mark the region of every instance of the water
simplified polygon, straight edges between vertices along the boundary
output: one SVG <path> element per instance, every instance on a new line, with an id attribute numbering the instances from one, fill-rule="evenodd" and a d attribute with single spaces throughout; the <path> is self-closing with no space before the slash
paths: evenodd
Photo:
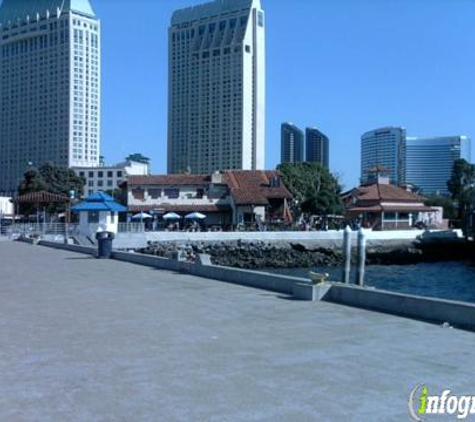
<path id="1" fill-rule="evenodd" d="M 469 302 L 475 303 L 475 263 L 445 262 L 443 263 L 423 263 L 414 265 L 370 266 L 366 267 L 366 286 L 401 293 Z M 308 269 L 300 268 L 296 269 L 268 269 L 264 271 L 280 274 L 308 278 Z M 342 273 L 341 268 L 330 267 L 326 268 L 319 267 L 312 270 L 318 272 L 326 272 L 330 274 L 330 280 L 341 281 Z M 354 282 L 355 270 L 350 281 Z"/>

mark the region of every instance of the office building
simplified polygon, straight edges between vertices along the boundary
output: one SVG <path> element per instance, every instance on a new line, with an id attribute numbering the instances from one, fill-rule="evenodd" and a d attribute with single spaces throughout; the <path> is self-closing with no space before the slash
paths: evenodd
<path id="1" fill-rule="evenodd" d="M 318 163 L 322 165 L 327 168 L 329 168 L 329 138 L 324 134 L 316 128 L 306 128 L 306 155 L 305 162 L 311 162 Z"/>
<path id="2" fill-rule="evenodd" d="M 399 127 L 387 127 L 367 132 L 361 136 L 361 180 L 363 183 L 367 181 L 369 175 L 368 171 L 373 170 L 376 166 L 383 167 L 389 170 L 389 177 L 392 184 L 401 185 L 405 183 L 405 167 L 406 155 L 405 151 L 406 139 L 406 129 Z"/>
<path id="3" fill-rule="evenodd" d="M 118 188 L 130 176 L 148 176 L 150 172 L 150 165 L 149 160 L 135 160 L 127 157 L 124 162 L 117 164 L 108 166 L 103 163 L 98 167 L 74 167 L 72 168 L 78 176 L 82 177 L 85 181 L 84 190 L 84 194 L 87 196 L 102 191 L 111 191 Z"/>
<path id="4" fill-rule="evenodd" d="M 298 127 L 291 123 L 283 123 L 281 126 L 281 163 L 296 163 L 304 161 L 304 133 Z"/>
<path id="5" fill-rule="evenodd" d="M 169 32 L 168 173 L 178 173 L 184 170 L 203 174 L 224 169 L 263 169 L 265 164 L 265 25 L 264 14 L 259 0 L 217 0 L 212 2 L 176 11 L 173 15 Z"/>
<path id="6" fill-rule="evenodd" d="M 0 192 L 11 192 L 16 190 L 24 172 L 31 166 L 38 167 L 48 161 L 63 167 L 84 166 L 98 166 L 100 145 L 100 25 L 88 0 L 3 0 L 0 10 L 0 158 Z"/>
<path id="7" fill-rule="evenodd" d="M 449 136 L 447 137 L 438 137 L 428 138 L 408 137 L 406 141 L 406 182 L 414 185 L 424 194 L 439 194 L 444 195 L 448 194 L 447 182 L 450 178 L 454 162 L 459 159 L 464 159 L 471 162 L 471 139 L 465 136 Z"/>

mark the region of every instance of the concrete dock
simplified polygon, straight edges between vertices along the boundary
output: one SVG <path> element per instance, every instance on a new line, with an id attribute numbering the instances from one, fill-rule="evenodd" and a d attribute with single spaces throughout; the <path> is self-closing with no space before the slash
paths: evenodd
<path id="1" fill-rule="evenodd" d="M 475 394 L 473 371 L 475 367 L 475 334 L 396 317 L 323 302 L 299 302 L 275 293 L 114 261 L 97 260 L 83 255 L 19 243 L 1 242 L 0 248 L 0 421 L 196 421 L 409 421 L 408 404 L 409 391 L 418 384 L 427 384 L 433 393 L 448 388 L 455 394 Z"/>

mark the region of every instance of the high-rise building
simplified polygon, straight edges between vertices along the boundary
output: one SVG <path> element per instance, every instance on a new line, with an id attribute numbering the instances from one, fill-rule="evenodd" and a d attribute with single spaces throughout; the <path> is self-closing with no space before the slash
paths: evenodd
<path id="1" fill-rule="evenodd" d="M 391 183 L 401 185 L 405 183 L 406 139 L 406 129 L 399 127 L 387 127 L 364 133 L 361 138 L 361 180 L 364 184 L 368 179 L 369 171 L 377 166 L 385 168 L 389 170 L 389 176 Z"/>
<path id="2" fill-rule="evenodd" d="M 444 195 L 448 194 L 448 190 L 447 183 L 450 178 L 454 162 L 459 159 L 465 159 L 470 162 L 471 160 L 471 139 L 465 136 L 449 136 L 447 137 L 419 138 L 415 137 L 408 137 L 406 141 L 406 182 L 415 185 L 424 194 L 439 194 Z"/>
<path id="3" fill-rule="evenodd" d="M 291 123 L 282 123 L 281 128 L 281 163 L 295 163 L 304 161 L 304 133 L 298 127 Z"/>
<path id="4" fill-rule="evenodd" d="M 100 25 L 88 0 L 3 0 L 0 13 L 0 191 L 14 191 L 28 166 L 38 167 L 47 161 L 65 167 L 80 166 L 95 166 L 99 164 L 100 133 Z"/>
<path id="5" fill-rule="evenodd" d="M 319 163 L 325 167 L 329 169 L 329 138 L 324 134 L 316 128 L 306 128 L 306 155 L 305 162 L 314 162 Z"/>
<path id="6" fill-rule="evenodd" d="M 213 2 L 176 11 L 173 15 L 169 32 L 169 88 L 168 121 L 168 173 L 175 173 L 188 169 L 194 173 L 208 173 L 223 169 L 263 169 L 265 149 L 265 27 L 264 13 L 259 0 L 217 0 Z"/>

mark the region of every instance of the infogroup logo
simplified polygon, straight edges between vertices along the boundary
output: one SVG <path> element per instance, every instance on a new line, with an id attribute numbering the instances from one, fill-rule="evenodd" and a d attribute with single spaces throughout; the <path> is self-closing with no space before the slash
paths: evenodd
<path id="1" fill-rule="evenodd" d="M 431 419 L 436 420 L 436 416 L 445 415 L 453 415 L 455 420 L 464 420 L 473 415 L 475 421 L 475 396 L 461 396 L 451 395 L 452 391 L 448 389 L 443 390 L 440 395 L 430 395 L 428 386 L 420 384 L 415 387 L 411 392 L 409 398 L 409 411 L 412 418 L 418 422 L 429 420 L 428 415 Z"/>

